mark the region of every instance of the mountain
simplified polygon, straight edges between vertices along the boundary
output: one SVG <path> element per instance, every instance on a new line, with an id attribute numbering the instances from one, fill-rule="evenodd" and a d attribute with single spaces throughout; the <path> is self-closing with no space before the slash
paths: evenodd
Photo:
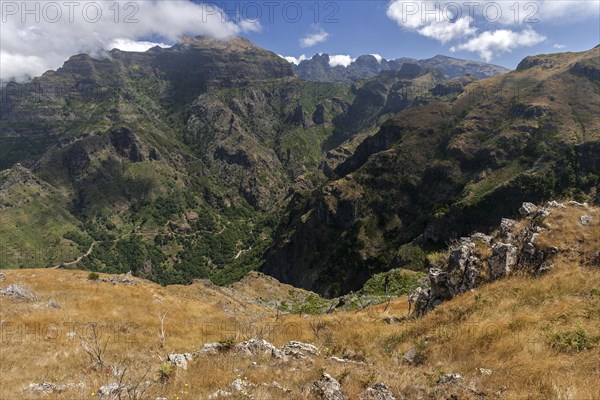
<path id="1" fill-rule="evenodd" d="M 520 63 L 517 70 L 498 77 L 474 82 L 462 87 L 448 84 L 440 91 L 462 90 L 455 98 L 434 100 L 419 107 L 407 108 L 386 121 L 377 132 L 367 137 L 344 156 L 333 169 L 330 181 L 311 191 L 295 194 L 278 226 L 273 246 L 268 253 L 263 271 L 287 283 L 331 296 L 357 289 L 374 273 L 409 265 L 423 265 L 423 260 L 439 246 L 477 230 L 484 232 L 497 225 L 501 217 L 511 215 L 523 201 L 539 202 L 557 196 L 594 196 L 599 192 L 600 146 L 600 46 L 589 51 L 528 57 Z"/>
<path id="2" fill-rule="evenodd" d="M 439 55 L 429 59 L 419 60 L 408 58 L 400 58 L 392 60 L 388 60 L 370 55 L 362 55 L 346 66 L 339 65 L 331 66 L 331 59 L 329 54 L 315 54 L 311 59 L 302 61 L 297 65 L 293 65 L 294 72 L 303 80 L 319 82 L 336 82 L 349 83 L 360 79 L 373 77 L 384 71 L 400 69 L 404 63 L 414 63 L 426 68 L 437 69 L 451 79 L 461 77 L 465 75 L 471 75 L 478 79 L 493 77 L 509 72 L 507 68 L 480 62 L 470 61 Z"/>
<path id="3" fill-rule="evenodd" d="M 247 270 L 258 268 L 282 212 L 293 192 L 311 189 L 322 183 L 339 158 L 323 163 L 324 155 L 350 139 L 358 143 L 390 114 L 431 101 L 421 93 L 423 87 L 433 88 L 448 81 L 439 72 L 409 64 L 356 85 L 308 82 L 297 79 L 287 61 L 238 37 L 224 42 L 202 37 L 187 37 L 170 49 L 156 47 L 144 53 L 131 53 L 114 50 L 99 60 L 83 54 L 74 56 L 56 71 L 50 71 L 26 84 L 10 84 L 2 90 L 0 141 L 0 198 L 2 202 L 2 238 L 13 238 L 2 243 L 6 267 L 79 267 L 103 272 L 132 272 L 163 283 L 185 283 L 197 278 L 209 278 L 223 284 L 240 278 Z"/>
<path id="4" fill-rule="evenodd" d="M 498 215 L 510 214 L 518 202 L 565 194 L 580 196 L 592 195 L 597 181 L 597 51 L 527 58 L 515 72 L 477 82 L 473 75 L 449 79 L 438 67 L 457 63 L 441 57 L 434 68 L 407 61 L 395 68 L 349 83 L 311 82 L 296 78 L 290 64 L 275 54 L 240 38 L 220 41 L 204 37 L 186 37 L 170 49 L 156 47 L 142 54 L 112 50 L 103 58 L 75 55 L 56 71 L 50 71 L 26 84 L 8 84 L 0 94 L 0 206 L 3 268 L 34 267 L 79 268 L 108 273 L 131 273 L 163 284 L 188 283 L 200 277 L 223 285 L 240 279 L 247 271 L 260 268 L 284 281 L 331 296 L 358 289 L 374 274 L 399 267 L 422 268 L 425 257 L 451 238 L 497 224 Z M 376 66 L 376 58 L 364 56 L 355 67 Z"/>

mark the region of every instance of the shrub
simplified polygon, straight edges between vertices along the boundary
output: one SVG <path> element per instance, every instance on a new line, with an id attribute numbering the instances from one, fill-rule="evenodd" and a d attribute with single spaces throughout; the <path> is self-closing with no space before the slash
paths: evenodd
<path id="1" fill-rule="evenodd" d="M 569 353 L 578 353 L 582 351 L 591 349 L 599 339 L 589 335 L 582 327 L 578 327 L 576 330 L 552 333 L 549 339 L 549 343 L 552 348 L 560 352 Z"/>
<path id="2" fill-rule="evenodd" d="M 98 273 L 94 272 L 90 272 L 88 275 L 88 280 L 95 281 L 99 280 L 100 277 Z"/>
<path id="3" fill-rule="evenodd" d="M 159 376 L 162 383 L 167 382 L 172 372 L 171 366 L 171 362 L 165 362 L 161 364 L 159 371 Z"/>

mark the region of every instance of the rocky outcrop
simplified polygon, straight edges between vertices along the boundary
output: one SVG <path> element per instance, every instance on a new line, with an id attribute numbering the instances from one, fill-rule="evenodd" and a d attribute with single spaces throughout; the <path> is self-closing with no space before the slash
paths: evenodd
<path id="1" fill-rule="evenodd" d="M 0 296 L 10 297 L 16 300 L 24 301 L 28 302 L 37 301 L 38 297 L 34 291 L 24 285 L 12 284 L 0 290 Z"/>
<path id="2" fill-rule="evenodd" d="M 509 219 L 503 219 L 499 228 L 492 237 L 478 233 L 462 238 L 448 249 L 449 255 L 442 268 L 431 268 L 429 272 L 430 288 L 425 290 L 418 288 L 410 297 L 410 304 L 414 303 L 414 316 L 420 317 L 441 303 L 469 290 L 473 289 L 484 283 L 507 277 L 516 270 L 524 271 L 532 275 L 538 275 L 552 269 L 552 257 L 559 252 L 557 248 L 539 248 L 534 239 L 545 229 L 540 225 L 543 219 L 555 209 L 566 207 L 558 202 L 549 202 L 542 208 L 526 201 L 519 210 L 525 218 L 525 228 L 519 228 L 516 221 Z"/>
<path id="3" fill-rule="evenodd" d="M 377 383 L 371 387 L 367 388 L 363 394 L 362 393 L 358 400 L 396 400 L 396 399 L 391 391 L 385 384 L 381 383 Z"/>
<path id="4" fill-rule="evenodd" d="M 314 381 L 311 387 L 311 392 L 315 394 L 319 399 L 324 400 L 347 400 L 348 398 L 343 394 L 341 386 L 339 382 L 330 375 L 326 373 L 323 373 L 321 379 L 317 381 Z"/>

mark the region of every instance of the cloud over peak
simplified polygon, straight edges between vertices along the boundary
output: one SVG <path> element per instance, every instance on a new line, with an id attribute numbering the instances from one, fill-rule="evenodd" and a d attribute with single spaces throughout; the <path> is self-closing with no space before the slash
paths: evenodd
<path id="1" fill-rule="evenodd" d="M 224 39 L 247 32 L 254 32 L 261 29 L 259 21 L 237 20 L 230 19 L 217 5 L 200 4 L 187 0 L 155 1 L 151 0 L 138 2 L 96 2 L 92 1 L 70 2 L 53 2 L 51 6 L 33 6 L 44 2 L 23 3 L 19 2 L 3 2 L 2 19 L 0 26 L 0 80 L 12 79 L 25 80 L 29 77 L 40 75 L 47 70 L 59 68 L 71 55 L 82 53 L 98 56 L 115 47 L 123 50 L 142 51 L 155 45 L 174 44 L 182 35 L 204 35 L 220 39 Z M 35 10 L 27 15 L 26 10 Z"/>

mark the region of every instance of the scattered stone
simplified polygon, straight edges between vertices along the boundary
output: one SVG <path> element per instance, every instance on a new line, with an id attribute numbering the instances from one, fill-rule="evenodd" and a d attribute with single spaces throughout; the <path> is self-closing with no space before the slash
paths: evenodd
<path id="1" fill-rule="evenodd" d="M 359 397 L 359 400 L 396 400 L 391 391 L 385 384 L 381 383 L 376 383 L 373 387 L 367 388 L 365 392 Z"/>
<path id="2" fill-rule="evenodd" d="M 582 225 L 588 225 L 592 222 L 593 218 L 592 216 L 588 215 L 584 215 L 580 217 L 580 221 Z"/>
<path id="3" fill-rule="evenodd" d="M 115 277 L 105 278 L 104 277 L 99 279 L 101 282 L 114 284 L 114 285 L 118 284 L 133 285 L 136 283 L 134 279 L 128 278 L 126 277 L 124 278 L 116 276 Z"/>
<path id="4" fill-rule="evenodd" d="M 347 397 L 343 394 L 341 390 L 341 386 L 339 382 L 327 373 L 323 373 L 321 379 L 317 381 L 314 381 L 311 387 L 311 391 L 322 400 L 347 400 Z"/>
<path id="5" fill-rule="evenodd" d="M 222 351 L 223 347 L 224 346 L 219 343 L 215 342 L 214 343 L 210 343 L 204 344 L 203 348 L 199 350 L 198 350 L 193 354 L 198 355 L 214 355 L 218 354 Z"/>
<path id="6" fill-rule="evenodd" d="M 284 359 L 284 353 L 280 350 L 276 348 L 273 344 L 263 339 L 253 338 L 249 340 L 236 345 L 236 351 L 244 353 L 250 355 L 260 356 L 269 355 L 274 358 L 280 359 Z"/>
<path id="7" fill-rule="evenodd" d="M 492 370 L 483 368 L 480 368 L 478 369 L 481 374 L 481 375 L 488 376 L 492 375 Z"/>
<path id="8" fill-rule="evenodd" d="M 440 384 L 445 384 L 450 383 L 461 380 L 462 376 L 459 374 L 454 373 L 452 374 L 446 374 L 440 377 L 437 383 Z"/>
<path id="9" fill-rule="evenodd" d="M 543 208 L 541 209 L 540 209 L 535 213 L 533 218 L 535 219 L 539 219 L 547 217 L 549 214 L 550 216 L 550 211 L 544 208 Z"/>
<path id="10" fill-rule="evenodd" d="M 220 389 L 208 396 L 209 399 L 216 399 L 224 397 L 231 397 L 232 395 L 232 393 Z"/>
<path id="11" fill-rule="evenodd" d="M 282 385 L 275 381 L 271 381 L 273 382 L 270 385 L 266 384 L 266 385 L 280 390 L 284 392 L 285 393 L 291 393 L 292 391 L 291 389 L 283 387 Z"/>
<path id="12" fill-rule="evenodd" d="M 5 280 L 6 278 L 6 277 L 5 273 L 1 273 L 0 271 L 0 280 Z"/>
<path id="13" fill-rule="evenodd" d="M 317 347 L 311 344 L 295 341 L 291 341 L 284 345 L 281 350 L 285 356 L 291 356 L 295 358 L 304 358 L 306 353 L 313 355 L 319 355 L 320 353 Z"/>
<path id="14" fill-rule="evenodd" d="M 31 383 L 26 387 L 25 391 L 40 392 L 44 394 L 62 393 L 68 389 L 68 385 L 62 385 L 49 382 L 45 382 L 41 383 Z"/>
<path id="15" fill-rule="evenodd" d="M 405 319 L 405 317 L 400 318 L 394 317 L 388 317 L 383 319 L 384 322 L 389 325 L 393 324 L 397 324 L 403 322 Z"/>
<path id="16" fill-rule="evenodd" d="M 520 208 L 519 207 L 519 212 L 521 216 L 525 217 L 529 216 L 535 212 L 536 210 L 537 212 L 537 207 L 532 203 L 528 202 L 524 202 Z"/>
<path id="17" fill-rule="evenodd" d="M 569 201 L 567 204 L 571 206 L 582 208 L 588 208 L 588 203 L 581 203 L 574 201 Z"/>
<path id="18" fill-rule="evenodd" d="M 69 340 L 72 340 L 76 338 L 77 337 L 77 333 L 75 332 L 68 332 L 66 335 Z"/>
<path id="19" fill-rule="evenodd" d="M 120 394 L 123 389 L 118 383 L 111 383 L 101 386 L 98 391 L 102 398 L 113 398 L 120 395 Z"/>
<path id="20" fill-rule="evenodd" d="M 59 309 L 62 307 L 54 300 L 52 299 L 48 302 L 47 306 L 48 308 Z"/>
<path id="21" fill-rule="evenodd" d="M 12 298 L 16 300 L 27 301 L 37 301 L 38 299 L 37 295 L 32 290 L 27 287 L 23 285 L 12 284 L 0 290 L 0 295 Z"/>
<path id="22" fill-rule="evenodd" d="M 167 355 L 167 359 L 168 361 L 185 370 L 187 370 L 188 362 L 189 361 L 191 361 L 193 357 L 190 353 L 184 353 L 180 354 L 175 353 Z"/>
<path id="23" fill-rule="evenodd" d="M 562 203 L 561 203 L 554 201 L 550 201 L 548 202 L 547 202 L 544 208 L 546 208 L 565 209 L 567 207 Z"/>
<path id="24" fill-rule="evenodd" d="M 412 365 L 416 363 L 416 361 L 415 359 L 417 355 L 417 351 L 416 348 L 411 348 L 410 350 L 406 352 L 403 356 L 403 360 Z"/>

